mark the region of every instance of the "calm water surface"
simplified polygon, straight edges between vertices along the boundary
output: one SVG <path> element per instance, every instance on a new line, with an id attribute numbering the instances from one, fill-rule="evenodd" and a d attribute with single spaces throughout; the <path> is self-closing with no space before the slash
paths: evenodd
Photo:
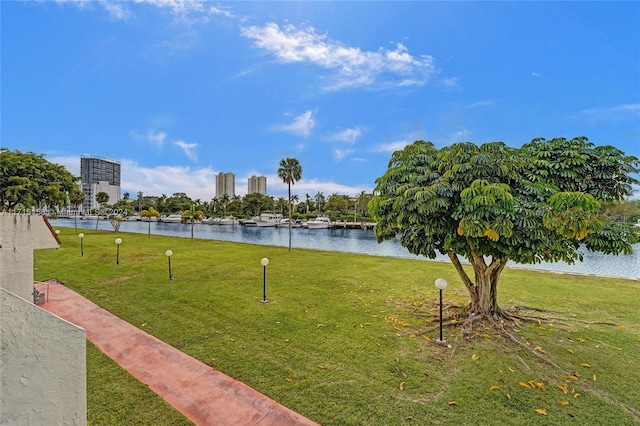
<path id="1" fill-rule="evenodd" d="M 378 244 L 372 230 L 329 229 L 313 230 L 295 227 L 292 231 L 292 247 L 393 257 L 417 258 L 394 240 Z M 509 266 L 514 267 L 550 271 L 640 279 L 640 244 L 636 244 L 632 255 L 609 256 L 584 250 L 584 261 L 571 265 L 562 262 L 531 265 L 521 265 L 511 262 Z M 272 228 L 248 227 L 237 225 L 213 225 L 195 224 L 194 233 L 195 238 L 265 245 L 288 247 L 288 228 Z M 151 234 L 170 236 L 190 237 L 191 225 L 171 223 L 151 222 Z M 148 222 L 126 221 L 121 224 L 120 231 L 125 232 L 147 234 Z M 70 219 L 50 219 L 51 224 L 55 227 L 74 227 L 74 221 Z M 78 227 L 95 229 L 95 220 L 78 220 Z M 109 222 L 100 220 L 98 228 L 104 230 L 114 230 Z M 436 260 L 450 262 L 447 256 L 439 256 Z"/>

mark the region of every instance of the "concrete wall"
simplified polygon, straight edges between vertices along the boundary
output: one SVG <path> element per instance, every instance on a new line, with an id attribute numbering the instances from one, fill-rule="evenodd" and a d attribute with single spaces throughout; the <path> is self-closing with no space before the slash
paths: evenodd
<path id="1" fill-rule="evenodd" d="M 33 300 L 33 250 L 45 248 L 55 248 L 60 247 L 57 238 L 53 233 L 45 217 L 37 215 L 7 214 L 0 214 L 0 287 L 4 288 L 26 300 Z"/>
<path id="2" fill-rule="evenodd" d="M 86 332 L 14 294 L 0 288 L 0 425 L 85 425 L 87 408 L 86 399 Z"/>

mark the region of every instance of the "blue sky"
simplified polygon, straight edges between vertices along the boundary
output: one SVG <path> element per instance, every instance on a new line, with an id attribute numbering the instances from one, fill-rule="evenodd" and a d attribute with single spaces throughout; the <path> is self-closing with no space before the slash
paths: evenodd
<path id="1" fill-rule="evenodd" d="M 300 159 L 304 177 L 292 187 L 294 194 L 355 194 L 375 188 L 375 179 L 385 173 L 392 151 L 418 139 L 430 140 L 440 147 L 461 141 L 483 142 L 500 141 L 518 147 L 534 138 L 586 136 L 597 145 L 612 145 L 640 158 L 640 2 L 216 2 L 161 0 L 113 1 L 1 1 L 1 146 L 39 153 L 79 174 L 80 154 L 92 154 L 122 162 L 122 191 L 155 195 L 185 192 L 194 199 L 211 200 L 215 194 L 215 175 L 220 171 L 236 173 L 236 194 L 245 195 L 250 175 L 267 175 L 269 195 L 286 195 L 286 186 L 276 178 L 278 163 L 285 156 Z"/>

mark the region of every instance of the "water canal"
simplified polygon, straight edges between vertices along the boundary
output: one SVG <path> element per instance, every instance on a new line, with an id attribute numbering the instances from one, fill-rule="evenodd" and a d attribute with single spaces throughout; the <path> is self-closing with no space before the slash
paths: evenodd
<path id="1" fill-rule="evenodd" d="M 414 258 L 398 241 L 387 241 L 378 244 L 372 230 L 348 229 L 327 229 L 311 230 L 303 228 L 292 229 L 292 247 L 393 257 Z M 640 243 L 635 245 L 633 254 L 614 256 L 590 252 L 584 249 L 584 261 L 571 265 L 562 262 L 531 265 L 520 265 L 512 262 L 508 266 L 547 271 L 640 279 Z M 248 227 L 237 225 L 226 226 L 197 224 L 194 230 L 195 238 L 255 244 L 288 247 L 288 228 L 274 228 Z M 171 223 L 151 222 L 151 234 L 170 236 L 183 237 L 190 237 L 190 225 Z M 125 232 L 147 234 L 148 222 L 126 221 L 121 224 L 120 231 Z M 70 219 L 50 219 L 51 224 L 55 227 L 74 228 L 74 221 Z M 78 227 L 95 229 L 95 220 L 78 220 Z M 104 230 L 114 230 L 108 221 L 100 220 L 97 228 Z M 439 256 L 436 260 L 450 262 L 446 256 Z"/>

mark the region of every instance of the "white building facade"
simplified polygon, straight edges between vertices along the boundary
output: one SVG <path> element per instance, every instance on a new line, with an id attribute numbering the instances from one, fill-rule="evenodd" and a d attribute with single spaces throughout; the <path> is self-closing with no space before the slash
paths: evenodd
<path id="1" fill-rule="evenodd" d="M 215 197 L 218 198 L 226 195 L 231 198 L 235 197 L 235 174 L 230 172 L 225 173 L 221 172 L 216 176 L 216 193 Z"/>
<path id="2" fill-rule="evenodd" d="M 109 204 L 112 204 L 120 200 L 121 170 L 121 165 L 119 162 L 96 156 L 83 156 L 81 158 L 81 189 L 85 196 L 85 200 L 82 206 L 83 211 L 89 211 L 93 209 L 101 207 L 96 200 L 96 195 L 100 192 L 106 192 L 109 196 Z"/>

